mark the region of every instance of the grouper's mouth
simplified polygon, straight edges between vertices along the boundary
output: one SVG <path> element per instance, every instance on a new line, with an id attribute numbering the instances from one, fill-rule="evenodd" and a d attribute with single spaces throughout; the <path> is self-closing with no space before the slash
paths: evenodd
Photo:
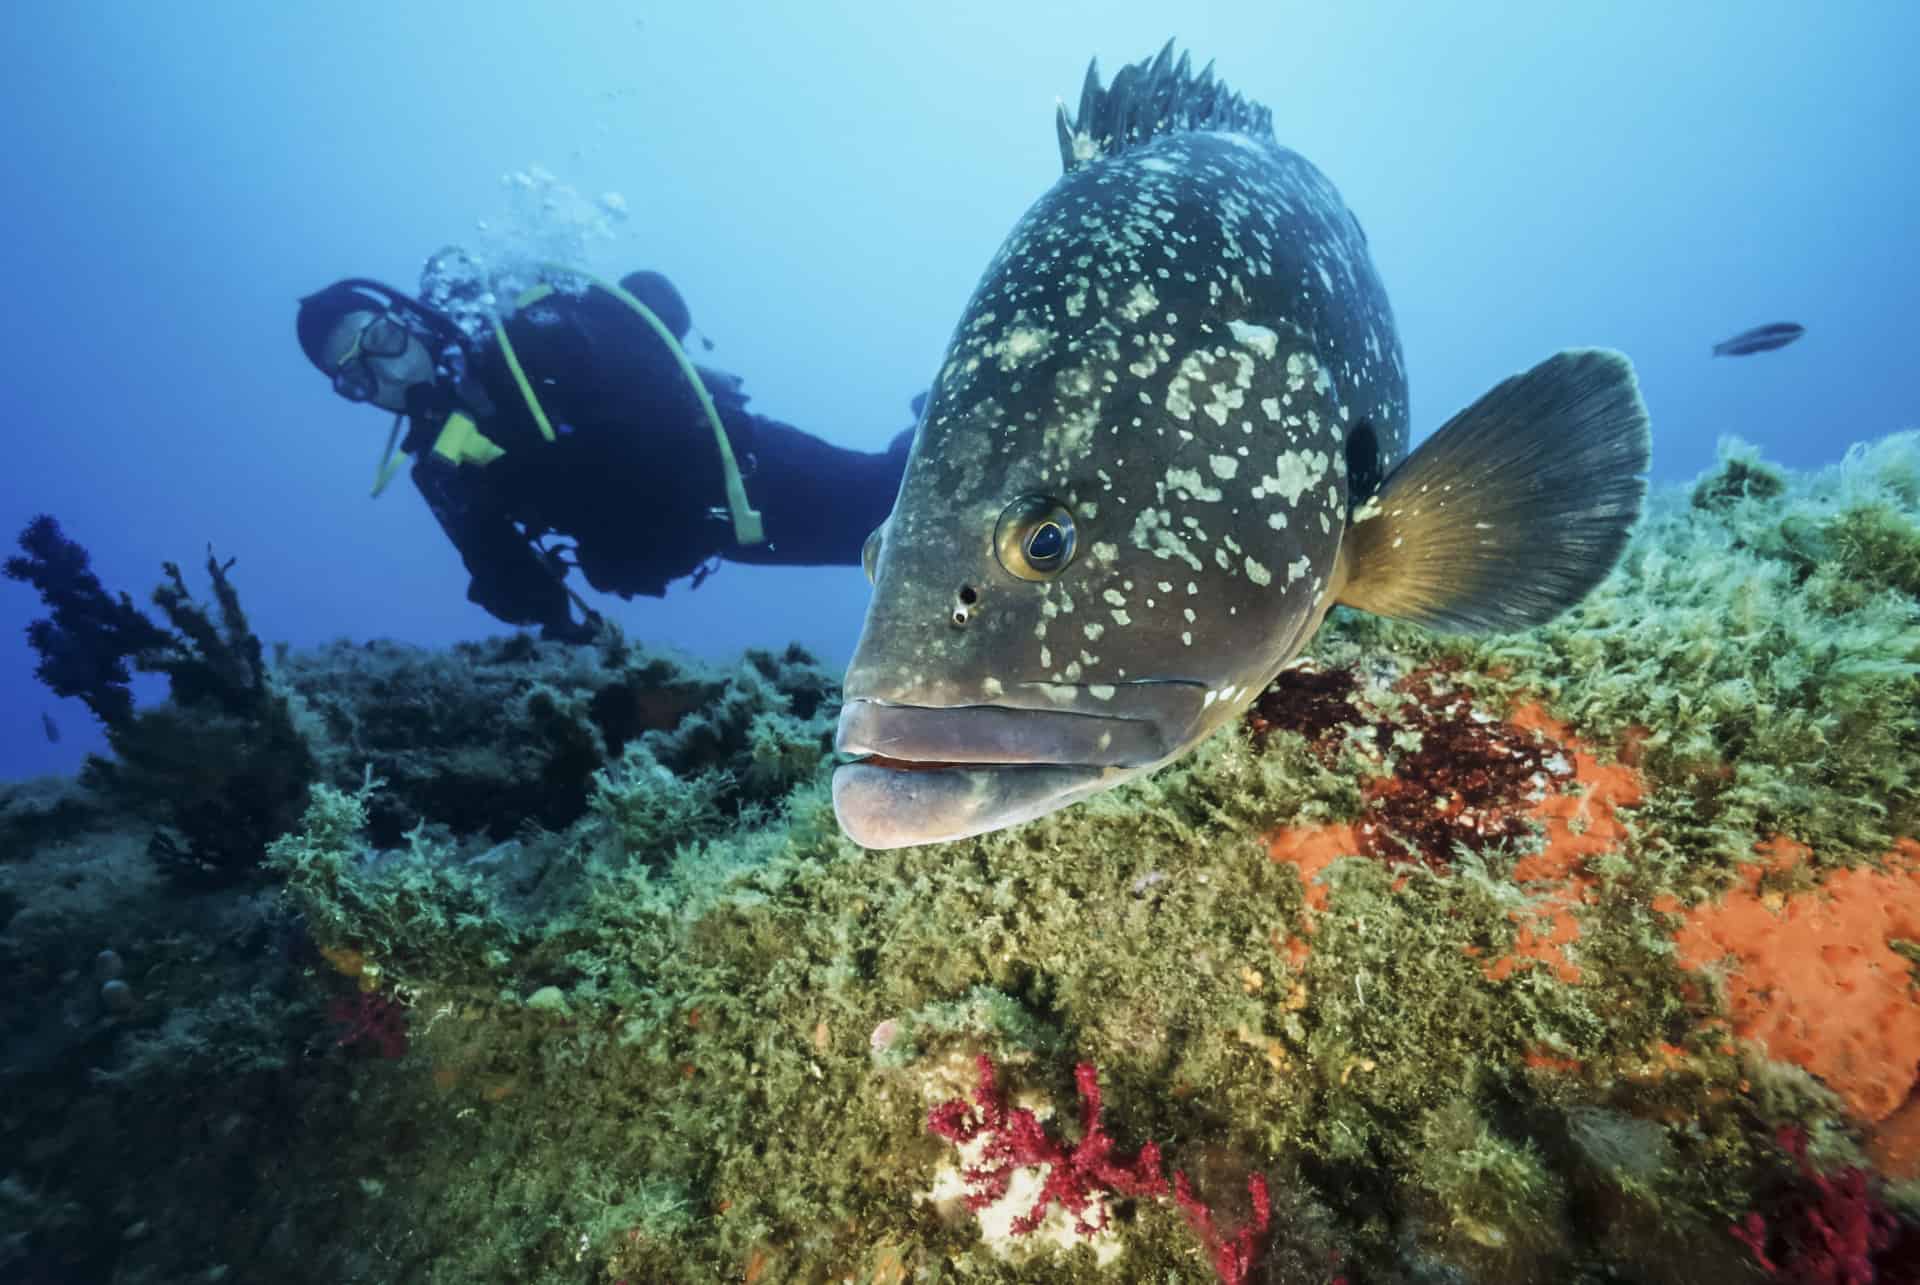
<path id="1" fill-rule="evenodd" d="M 994 705 L 928 707 L 853 698 L 842 707 L 835 746 L 840 753 L 857 757 L 834 770 L 833 793 L 836 814 L 845 834 L 866 848 L 888 848 L 954 840 L 1031 820 L 1152 767 L 1175 751 L 1162 720 Z"/>

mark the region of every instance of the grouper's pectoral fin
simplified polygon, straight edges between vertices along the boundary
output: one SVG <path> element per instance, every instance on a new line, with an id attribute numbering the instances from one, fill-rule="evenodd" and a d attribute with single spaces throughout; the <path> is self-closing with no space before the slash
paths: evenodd
<path id="1" fill-rule="evenodd" d="M 1417 448 L 1353 514 L 1343 546 L 1341 604 L 1447 631 L 1516 630 L 1540 625 L 1581 600 L 1614 566 L 1643 505 L 1650 454 L 1648 419 L 1629 360 L 1613 350 L 1566 350 L 1495 387 Z"/>

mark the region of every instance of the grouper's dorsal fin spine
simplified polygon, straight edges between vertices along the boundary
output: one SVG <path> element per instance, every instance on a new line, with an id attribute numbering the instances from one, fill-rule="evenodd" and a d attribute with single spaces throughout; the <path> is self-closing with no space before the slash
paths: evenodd
<path id="1" fill-rule="evenodd" d="M 1070 173 L 1105 157 L 1143 145 L 1158 136 L 1186 130 L 1231 130 L 1271 141 L 1271 110 L 1239 95 L 1214 79 L 1211 61 L 1195 77 L 1187 53 L 1173 58 L 1174 41 L 1170 39 L 1156 57 L 1122 67 L 1106 89 L 1101 84 L 1096 60 L 1090 62 L 1077 113 L 1069 117 L 1064 101 L 1057 108 L 1056 125 L 1064 172 Z"/>

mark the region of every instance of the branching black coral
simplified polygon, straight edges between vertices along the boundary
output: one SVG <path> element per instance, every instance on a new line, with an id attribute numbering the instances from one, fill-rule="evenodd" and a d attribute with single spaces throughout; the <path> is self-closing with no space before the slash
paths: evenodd
<path id="1" fill-rule="evenodd" d="M 128 659 L 168 646 L 173 640 L 134 605 L 127 594 L 109 595 L 92 571 L 87 550 L 65 536 L 54 517 L 40 514 L 18 537 L 23 554 L 8 558 L 3 567 L 7 577 L 33 585 L 52 614 L 27 626 L 28 641 L 40 658 L 35 673 L 56 695 L 80 698 L 108 728 L 125 725 L 133 716 Z"/>
<path id="2" fill-rule="evenodd" d="M 83 774 L 88 783 L 155 810 L 166 820 L 149 849 L 173 875 L 195 882 L 223 882 L 255 866 L 268 841 L 292 827 L 316 772 L 312 751 L 294 723 L 286 697 L 269 679 L 259 638 L 252 632 L 224 564 L 209 551 L 206 565 L 216 604 L 212 609 L 194 599 L 177 564 L 163 563 L 165 578 L 152 597 L 172 629 L 160 628 L 124 595 L 110 596 L 91 571 L 85 549 L 65 536 L 54 519 L 43 515 L 30 524 L 19 541 L 25 554 L 5 563 L 8 576 L 34 584 L 52 614 L 29 625 L 28 637 L 42 658 L 36 673 L 56 694 L 81 697 L 106 727 L 114 758 L 91 758 Z M 131 668 L 168 676 L 170 701 L 136 712 L 128 686 Z"/>
<path id="3" fill-rule="evenodd" d="M 230 714 L 245 716 L 259 712 L 262 704 L 270 699 L 260 639 L 252 632 L 227 573 L 235 560 L 218 561 L 209 549 L 207 568 L 219 609 L 219 624 L 193 598 L 176 563 L 162 564 L 167 581 L 156 588 L 153 598 L 180 636 L 154 666 L 168 674 L 172 699 L 185 706 L 215 706 Z"/>

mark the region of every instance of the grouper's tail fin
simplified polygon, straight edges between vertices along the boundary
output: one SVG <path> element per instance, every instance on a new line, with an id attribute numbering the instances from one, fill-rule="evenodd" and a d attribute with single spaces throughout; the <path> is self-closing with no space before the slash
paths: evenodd
<path id="1" fill-rule="evenodd" d="M 1056 121 L 1064 173 L 1070 173 L 1105 157 L 1143 144 L 1156 136 L 1184 130 L 1236 130 L 1261 139 L 1272 139 L 1271 112 L 1214 80 L 1210 61 L 1197 77 L 1191 73 L 1189 55 L 1182 52 L 1176 64 L 1173 57 L 1174 42 L 1171 38 L 1156 57 L 1122 67 L 1108 89 L 1101 86 L 1097 61 L 1090 61 L 1077 115 L 1069 117 L 1064 101 L 1059 105 Z"/>
<path id="2" fill-rule="evenodd" d="M 1629 360 L 1617 351 L 1565 350 L 1525 373 L 1505 380 L 1423 442 L 1387 479 L 1377 494 L 1355 510 L 1342 550 L 1343 586 L 1337 600 L 1347 605 L 1446 631 L 1515 630 L 1541 625 L 1584 598 L 1613 568 L 1643 507 L 1650 454 L 1649 421 Z"/>

